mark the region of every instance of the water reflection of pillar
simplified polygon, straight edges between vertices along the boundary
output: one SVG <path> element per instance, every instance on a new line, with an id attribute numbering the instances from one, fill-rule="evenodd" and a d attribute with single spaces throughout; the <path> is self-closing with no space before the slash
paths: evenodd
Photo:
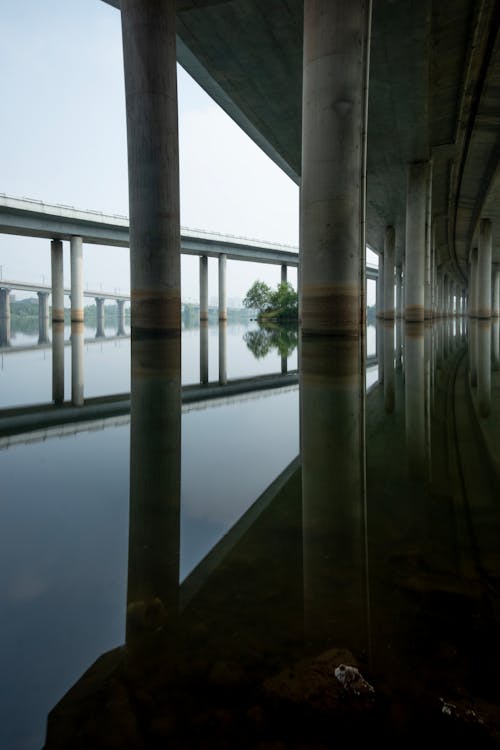
<path id="1" fill-rule="evenodd" d="M 181 397 L 180 376 L 181 358 L 180 335 L 160 339 L 153 337 L 145 340 L 133 336 L 131 343 L 131 411 L 130 434 L 130 508 L 127 607 L 127 646 L 129 650 L 154 648 L 155 640 L 167 626 L 174 626 L 178 610 L 180 543 Z"/>
<path id="2" fill-rule="evenodd" d="M 310 639 L 334 643 L 348 643 L 355 648 L 366 647 L 365 464 L 364 437 L 364 388 L 365 376 L 362 354 L 363 338 L 308 337 L 303 335 L 301 354 L 301 447 L 302 469 L 304 596 L 306 637 Z"/>
<path id="3" fill-rule="evenodd" d="M 219 384 L 227 384 L 227 322 L 222 320 L 219 323 Z"/>
<path id="4" fill-rule="evenodd" d="M 493 264 L 492 289 L 492 317 L 500 317 L 500 267 L 498 263 Z"/>
<path id="5" fill-rule="evenodd" d="M 100 297 L 95 297 L 96 309 L 97 323 L 96 334 L 96 338 L 101 338 L 105 336 L 104 329 L 104 305 L 105 299 Z"/>
<path id="6" fill-rule="evenodd" d="M 10 307 L 10 289 L 0 288 L 0 345 L 5 347 L 10 345 L 11 314 Z"/>
<path id="7" fill-rule="evenodd" d="M 201 319 L 200 322 L 200 381 L 203 385 L 209 382 L 209 366 L 208 353 L 209 349 L 208 340 L 208 321 L 205 319 Z"/>
<path id="8" fill-rule="evenodd" d="M 491 412 L 491 324 L 489 320 L 479 320 L 477 328 L 477 395 L 479 414 L 483 417 L 488 417 Z"/>
<path id="9" fill-rule="evenodd" d="M 397 264 L 396 269 L 396 297 L 395 314 L 399 319 L 402 315 L 402 266 Z"/>
<path id="10" fill-rule="evenodd" d="M 383 343 L 384 361 L 384 405 L 386 413 L 393 413 L 395 404 L 395 384 L 394 361 L 394 328 L 393 324 L 386 321 L 383 327 L 384 345 Z"/>
<path id="11" fill-rule="evenodd" d="M 49 327 L 49 306 L 48 304 L 49 292 L 38 292 L 39 306 L 38 314 L 39 330 L 39 343 L 47 343 L 49 339 L 48 331 Z"/>
<path id="12" fill-rule="evenodd" d="M 469 316 L 474 317 L 477 315 L 477 302 L 478 280 L 477 266 L 478 262 L 478 248 L 472 248 L 470 252 L 469 281 Z"/>
<path id="13" fill-rule="evenodd" d="M 376 321 L 376 352 L 378 368 L 378 381 L 381 385 L 384 381 L 384 330 L 383 325 L 380 321 Z"/>
<path id="14" fill-rule="evenodd" d="M 82 406 L 84 402 L 84 383 L 83 360 L 84 336 L 84 327 L 82 322 L 72 322 L 71 327 L 71 362 L 72 368 L 71 373 L 72 395 L 72 404 L 76 406 Z"/>
<path id="15" fill-rule="evenodd" d="M 406 435 L 409 477 L 422 480 L 425 476 L 426 457 L 425 444 L 425 371 L 424 348 L 424 327 L 423 323 L 406 324 L 405 331 L 405 401 Z"/>
<path id="16" fill-rule="evenodd" d="M 288 370 L 288 366 L 287 364 L 288 360 L 286 355 L 282 355 L 281 358 L 281 373 L 283 374 L 287 374 Z"/>
<path id="17" fill-rule="evenodd" d="M 395 361 L 395 365 L 397 369 L 401 368 L 402 362 L 402 336 L 403 324 L 401 320 L 396 321 L 396 342 Z"/>
<path id="18" fill-rule="evenodd" d="M 117 302 L 118 322 L 117 335 L 125 335 L 125 300 L 120 300 L 120 298 Z"/>
<path id="19" fill-rule="evenodd" d="M 493 319 L 491 331 L 492 339 L 491 345 L 492 351 L 492 364 L 493 370 L 498 371 L 500 368 L 500 321 L 498 318 L 494 320 Z"/>
<path id="20" fill-rule="evenodd" d="M 52 398 L 55 404 L 62 404 L 64 401 L 64 323 L 60 321 L 52 321 Z"/>
<path id="21" fill-rule="evenodd" d="M 470 384 L 473 388 L 477 386 L 477 373 L 478 351 L 478 330 L 477 319 L 473 318 L 469 322 L 469 366 Z"/>
<path id="22" fill-rule="evenodd" d="M 430 475 L 432 464 L 431 428 L 432 390 L 432 324 L 429 320 L 424 327 L 424 372 L 425 384 L 424 382 L 425 394 L 425 443 L 427 470 L 427 476 L 431 479 Z"/>

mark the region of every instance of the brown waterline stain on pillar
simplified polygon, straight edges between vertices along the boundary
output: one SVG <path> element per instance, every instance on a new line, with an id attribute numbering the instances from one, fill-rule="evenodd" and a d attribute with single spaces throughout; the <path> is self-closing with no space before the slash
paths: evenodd
<path id="1" fill-rule="evenodd" d="M 301 359 L 301 383 L 305 385 L 321 386 L 330 385 L 352 388 L 361 378 L 361 367 L 365 342 L 363 337 L 344 338 L 340 337 L 324 336 L 316 337 L 306 336 L 302 338 Z"/>
<path id="2" fill-rule="evenodd" d="M 382 318 L 385 320 L 394 320 L 395 316 L 394 311 L 387 311 L 383 313 Z"/>
<path id="3" fill-rule="evenodd" d="M 410 322 L 424 322 L 425 318 L 423 305 L 413 305 L 405 307 L 405 319 Z"/>
<path id="4" fill-rule="evenodd" d="M 74 310 L 71 310 L 71 322 L 79 323 L 83 322 L 84 318 L 84 314 L 83 309 L 78 309 Z"/>
<path id="5" fill-rule="evenodd" d="M 301 309 L 302 327 L 305 332 L 333 334 L 338 333 L 355 333 L 363 321 L 364 312 L 362 308 L 364 297 L 362 293 L 361 286 L 355 283 L 346 283 L 331 285 L 304 285 L 302 292 L 302 305 Z"/>
<path id="6" fill-rule="evenodd" d="M 52 328 L 53 332 L 59 333 L 64 332 L 64 320 L 53 320 L 52 323 Z"/>
<path id="7" fill-rule="evenodd" d="M 424 337 L 425 326 L 424 321 L 406 321 L 405 326 L 405 336 L 416 339 Z"/>
<path id="8" fill-rule="evenodd" d="M 147 331 L 158 330 L 162 332 L 180 330 L 181 324 L 181 301 L 180 290 L 176 288 L 162 292 L 157 290 L 131 290 L 131 317 L 132 329 L 136 331 L 142 330 Z"/>
<path id="9" fill-rule="evenodd" d="M 64 322 L 64 309 L 54 308 L 52 308 L 52 321 L 53 323 L 60 322 Z"/>
<path id="10" fill-rule="evenodd" d="M 490 308 L 478 308 L 475 313 L 475 317 L 476 317 L 480 319 L 488 319 L 492 317 L 492 309 Z"/>
<path id="11" fill-rule="evenodd" d="M 71 333 L 79 334 L 83 334 L 84 330 L 84 324 L 82 319 L 82 321 L 76 320 L 72 320 L 71 323 Z"/>
<path id="12" fill-rule="evenodd" d="M 201 314 L 200 315 L 200 321 L 208 321 L 208 314 L 203 313 Z"/>
<path id="13" fill-rule="evenodd" d="M 219 314 L 219 321 L 227 322 L 227 314 Z"/>

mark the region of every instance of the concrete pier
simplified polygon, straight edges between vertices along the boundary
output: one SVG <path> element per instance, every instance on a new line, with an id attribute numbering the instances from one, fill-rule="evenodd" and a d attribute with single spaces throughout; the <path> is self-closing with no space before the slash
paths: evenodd
<path id="1" fill-rule="evenodd" d="M 477 317 L 477 302 L 478 280 L 478 248 L 472 248 L 470 252 L 469 275 L 469 317 Z"/>
<path id="2" fill-rule="evenodd" d="M 199 263 L 199 287 L 200 309 L 200 321 L 208 321 L 208 256 L 200 256 Z"/>
<path id="3" fill-rule="evenodd" d="M 209 383 L 209 360 L 208 321 L 206 320 L 201 320 L 200 323 L 200 383 L 205 384 Z"/>
<path id="4" fill-rule="evenodd" d="M 402 268 L 400 264 L 396 268 L 396 274 L 395 278 L 396 286 L 396 293 L 395 314 L 398 318 L 402 317 Z"/>
<path id="5" fill-rule="evenodd" d="M 227 321 L 227 283 L 226 278 L 227 256 L 222 254 L 219 258 L 218 267 L 218 289 L 219 311 L 219 321 Z"/>
<path id="6" fill-rule="evenodd" d="M 281 282 L 287 282 L 287 266 L 286 264 L 282 264 L 281 267 Z"/>
<path id="7" fill-rule="evenodd" d="M 328 333 L 357 336 L 365 318 L 365 245 L 366 129 L 371 1 L 363 0 L 304 0 L 304 13 L 301 202 L 301 243 L 302 333 Z"/>
<path id="8" fill-rule="evenodd" d="M 52 294 L 52 322 L 64 322 L 64 290 L 63 267 L 63 245 L 61 240 L 56 239 L 51 241 L 51 272 Z"/>
<path id="9" fill-rule="evenodd" d="M 64 403 L 65 390 L 64 375 L 64 323 L 60 321 L 52 321 L 52 400 L 57 405 Z"/>
<path id="10" fill-rule="evenodd" d="M 71 287 L 71 322 L 83 323 L 83 246 L 81 237 L 73 236 L 70 242 Z"/>
<path id="11" fill-rule="evenodd" d="M 376 285 L 376 314 L 377 318 L 383 319 L 384 313 L 384 289 L 385 267 L 384 256 L 380 252 L 379 256 L 378 267 L 378 275 Z"/>
<path id="12" fill-rule="evenodd" d="M 10 346 L 11 313 L 10 306 L 10 289 L 0 288 L 0 346 Z"/>
<path id="13" fill-rule="evenodd" d="M 478 318 L 490 318 L 492 311 L 491 301 L 492 287 L 492 227 L 490 219 L 482 219 L 480 223 L 478 254 L 477 279 L 477 306 L 476 313 Z"/>
<path id="14" fill-rule="evenodd" d="M 384 245 L 384 308 L 383 315 L 385 319 L 392 319 L 395 317 L 394 302 L 394 270 L 395 234 L 394 227 L 389 226 L 385 228 Z"/>
<path id="15" fill-rule="evenodd" d="M 38 292 L 39 308 L 38 312 L 39 332 L 39 343 L 45 343 L 49 341 L 49 300 L 49 292 Z"/>
<path id="16" fill-rule="evenodd" d="M 406 215 L 406 244 L 405 307 L 405 319 L 409 322 L 424 322 L 425 286 L 426 232 L 427 198 L 429 171 L 429 162 L 416 162 L 409 165 L 408 173 Z"/>
<path id="17" fill-rule="evenodd" d="M 125 300 L 117 300 L 118 323 L 117 330 L 117 335 L 125 335 Z"/>
<path id="18" fill-rule="evenodd" d="M 105 299 L 101 297 L 95 297 L 96 309 L 96 324 L 97 322 L 96 331 L 96 337 L 101 338 L 105 336 L 104 327 L 104 307 Z"/>

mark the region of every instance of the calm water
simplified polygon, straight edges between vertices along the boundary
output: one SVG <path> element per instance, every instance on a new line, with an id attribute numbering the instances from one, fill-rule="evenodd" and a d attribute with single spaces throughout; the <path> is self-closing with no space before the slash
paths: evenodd
<path id="1" fill-rule="evenodd" d="M 297 332 L 261 332 L 256 325 L 183 330 L 182 367 L 175 348 L 162 352 L 134 343 L 131 416 L 130 339 L 108 329 L 104 340 L 88 329 L 80 346 L 67 329 L 61 357 L 53 359 L 51 347 L 12 327 L 11 346 L 0 351 L 0 470 L 2 478 L 0 513 L 0 672 L 2 683 L 0 748 L 105 748 L 325 748 L 378 736 L 399 746 L 418 746 L 432 734 L 436 741 L 494 746 L 500 736 L 498 614 L 500 583 L 498 480 L 500 420 L 498 326 L 452 321 L 419 329 L 388 326 L 367 330 L 367 372 L 357 342 L 301 341 L 301 387 L 299 416 Z M 65 407 L 51 406 L 54 367 L 64 385 Z M 74 387 L 83 388 L 85 405 L 70 407 Z M 182 404 L 177 396 L 182 373 Z"/>

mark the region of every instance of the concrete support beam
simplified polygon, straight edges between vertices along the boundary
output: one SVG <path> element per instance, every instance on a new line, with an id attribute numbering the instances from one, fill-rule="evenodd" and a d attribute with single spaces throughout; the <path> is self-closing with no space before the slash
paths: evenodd
<path id="1" fill-rule="evenodd" d="M 124 62 L 127 128 L 130 219 L 131 301 L 132 308 L 131 321 L 132 336 L 137 332 L 142 336 L 180 334 L 181 311 L 180 292 L 180 230 L 179 207 L 178 139 L 177 84 L 176 74 L 175 5 L 174 0 L 125 0 L 121 4 L 121 12 Z"/>
<path id="2" fill-rule="evenodd" d="M 225 254 L 219 256 L 218 271 L 218 288 L 219 310 L 219 321 L 227 321 L 227 284 L 226 277 L 227 257 Z"/>
<path id="3" fill-rule="evenodd" d="M 281 267 L 281 282 L 287 282 L 287 266 L 286 264 L 282 264 Z"/>
<path id="4" fill-rule="evenodd" d="M 345 335 L 358 335 L 360 328 L 365 322 L 365 246 L 366 130 L 371 0 L 304 0 L 304 15 L 301 201 L 301 234 L 302 334 L 330 333 Z"/>
<path id="5" fill-rule="evenodd" d="M 200 256 L 199 263 L 199 279 L 200 317 L 200 321 L 208 321 L 208 256 Z"/>
<path id="6" fill-rule="evenodd" d="M 478 254 L 477 281 L 477 306 L 476 313 L 478 318 L 487 318 L 491 317 L 491 291 L 492 269 L 492 227 L 490 219 L 482 219 L 480 223 Z"/>
<path id="7" fill-rule="evenodd" d="M 39 329 L 39 343 L 46 343 L 49 339 L 48 333 L 49 327 L 49 306 L 48 302 L 49 294 L 48 292 L 37 292 L 39 303 L 38 315 Z"/>
<path id="8" fill-rule="evenodd" d="M 426 224 L 430 162 L 416 162 L 409 165 L 408 172 L 406 218 L 406 265 L 405 288 L 405 317 L 408 322 L 423 322 L 425 306 L 425 279 L 427 239 Z"/>
<path id="9" fill-rule="evenodd" d="M 385 262 L 384 255 L 380 253 L 379 256 L 378 271 L 378 275 L 376 285 L 376 314 L 377 318 L 383 318 L 384 314 L 384 289 L 385 267 Z"/>
<path id="10" fill-rule="evenodd" d="M 389 226 L 385 228 L 384 245 L 384 310 L 383 315 L 385 319 L 392 319 L 395 317 L 394 304 L 394 272 L 395 234 L 394 227 Z"/>
<path id="11" fill-rule="evenodd" d="M 61 240 L 56 239 L 51 241 L 51 272 L 52 294 L 52 322 L 64 322 L 64 289 L 63 266 L 63 245 Z"/>
<path id="12" fill-rule="evenodd" d="M 117 331 L 117 335 L 125 335 L 125 300 L 117 300 L 118 324 Z"/>
<path id="13" fill-rule="evenodd" d="M 492 293 L 492 317 L 500 317 L 500 268 L 498 264 L 493 264 Z"/>
<path id="14" fill-rule="evenodd" d="M 96 337 L 100 338 L 104 336 L 104 306 L 105 298 L 99 297 L 95 297 L 96 309 L 96 318 L 97 320 Z"/>
<path id="15" fill-rule="evenodd" d="M 83 254 L 82 237 L 72 236 L 70 242 L 71 287 L 71 322 L 83 323 Z"/>

